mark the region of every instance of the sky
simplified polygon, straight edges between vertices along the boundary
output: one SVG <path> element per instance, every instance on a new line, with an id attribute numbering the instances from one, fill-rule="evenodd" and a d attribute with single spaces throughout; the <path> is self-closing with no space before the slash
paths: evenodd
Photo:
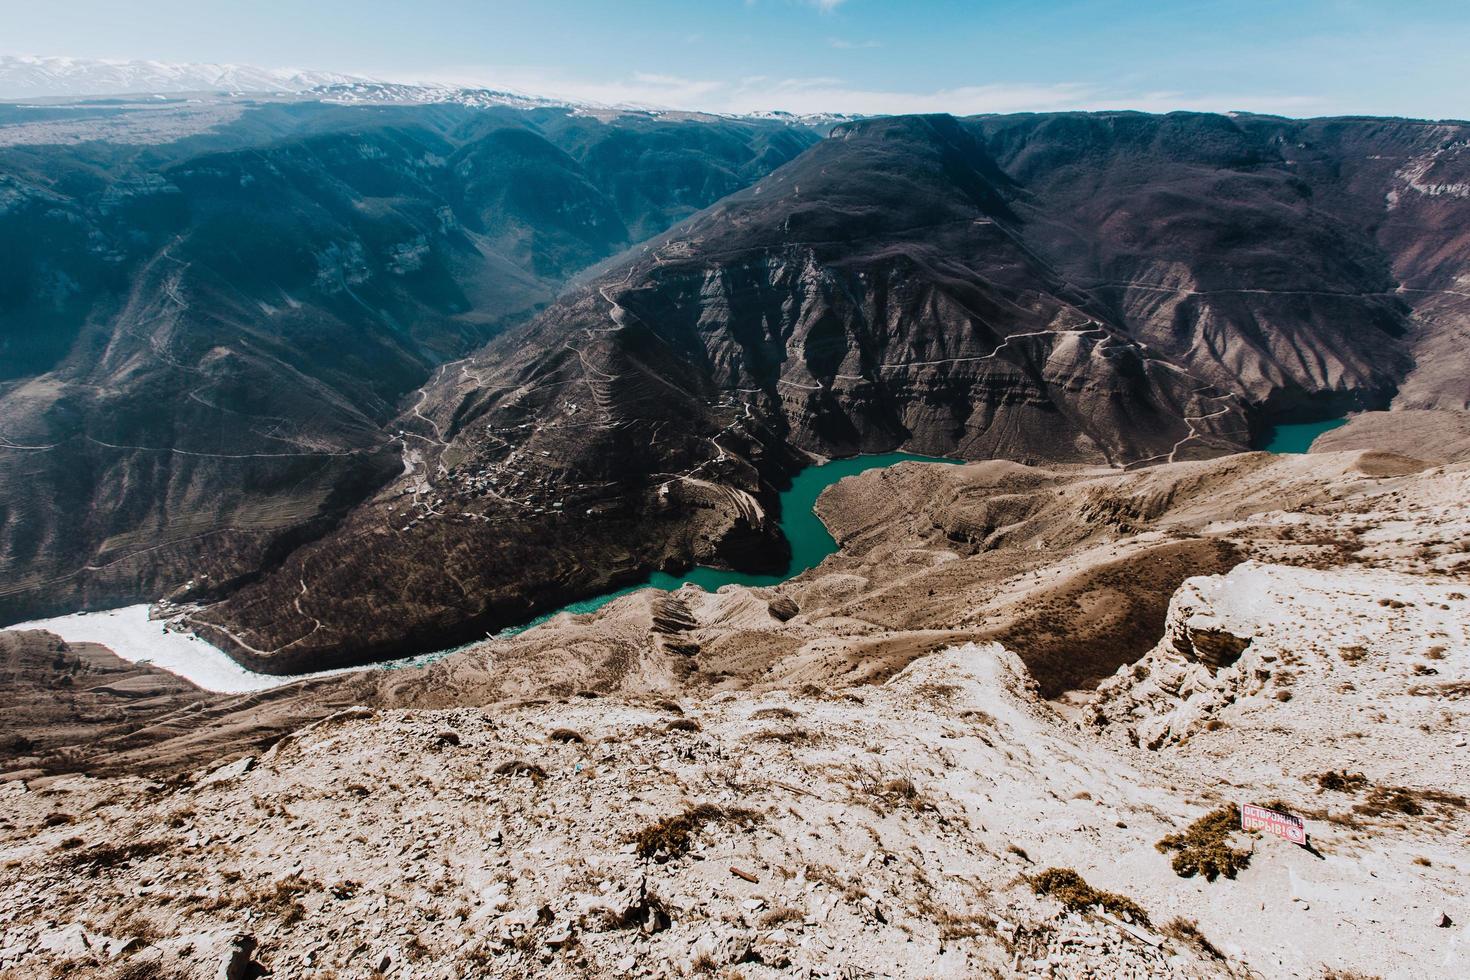
<path id="1" fill-rule="evenodd" d="M 777 109 L 799 112 L 888 113 L 918 111 L 965 113 L 1109 108 L 1243 110 L 1298 116 L 1348 113 L 1470 118 L 1470 2 L 1463 0 L 938 0 L 240 0 L 0 0 L 0 53 L 245 64 L 332 70 L 392 80 L 480 85 L 560 98 L 732 112 Z"/>

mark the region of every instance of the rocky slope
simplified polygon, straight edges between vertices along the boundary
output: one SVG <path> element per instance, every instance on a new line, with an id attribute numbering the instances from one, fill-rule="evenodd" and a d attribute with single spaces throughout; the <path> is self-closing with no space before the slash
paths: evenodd
<path id="1" fill-rule="evenodd" d="M 219 757 L 181 777 L 10 777 L 0 847 L 7 871 L 0 965 L 16 977 L 270 970 L 273 975 L 553 976 L 634 975 L 1149 976 L 1461 975 L 1465 967 L 1465 688 L 1470 672 L 1466 464 L 1435 468 L 1378 452 L 1179 463 L 1139 473 L 909 465 L 845 481 L 823 498 L 823 511 L 849 544 L 841 556 L 780 589 L 629 595 L 595 616 L 565 618 L 417 671 L 376 672 L 339 680 L 372 705 L 336 713 L 260 749 Z M 1151 641 L 1098 687 L 1044 700 L 1048 661 L 989 640 L 1002 619 L 1044 611 L 1073 631 L 1149 579 L 1159 543 L 1183 537 L 1228 540 L 1255 560 L 1176 583 Z M 1304 817 L 1311 847 L 1229 831 L 1238 803 L 1268 804 Z M 992 519 L 1000 481 L 1040 491 L 1012 532 L 972 541 L 950 533 Z M 911 521 L 866 520 L 865 502 L 895 498 Z M 1084 576 L 1121 558 L 1133 576 L 1099 583 Z M 1182 833 L 1185 851 L 1158 846 Z M 1225 872 L 1190 871 L 1215 859 Z"/>
<path id="2" fill-rule="evenodd" d="M 781 123 L 662 119 L 638 112 L 586 119 L 564 110 L 474 110 L 458 106 L 349 108 L 320 104 L 232 101 L 172 111 L 230 111 L 205 132 L 138 143 L 103 138 L 71 146 L 32 144 L 33 130 L 60 112 L 78 126 L 97 113 L 127 117 L 129 107 L 6 107 L 0 120 L 0 427 L 0 622 L 74 608 L 153 600 L 176 589 L 202 596 L 233 587 L 336 522 L 357 501 L 402 468 L 413 443 L 386 426 L 439 364 L 469 352 L 547 303 L 569 276 L 728 193 L 801 151 L 816 135 Z"/>

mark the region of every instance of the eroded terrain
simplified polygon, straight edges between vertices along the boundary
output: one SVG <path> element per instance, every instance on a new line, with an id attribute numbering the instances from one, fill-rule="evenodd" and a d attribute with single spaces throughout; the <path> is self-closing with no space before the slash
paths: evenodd
<path id="1" fill-rule="evenodd" d="M 282 688 L 261 702 L 230 698 L 194 727 L 141 743 L 73 751 L 71 771 L 14 756 L 3 785 L 0 966 L 16 976 L 207 975 L 261 968 L 277 976 L 980 976 L 1462 976 L 1467 967 L 1466 694 L 1470 680 L 1470 464 L 1387 452 L 1377 447 L 1299 456 L 1239 455 L 1124 472 L 1104 467 L 905 464 L 841 481 L 820 498 L 819 512 L 844 547 L 824 564 L 776 588 L 634 593 L 589 616 L 562 616 L 515 638 L 485 643 L 419 670 L 369 671 Z M 1236 830 L 1239 803 L 1268 804 L 1306 819 L 1310 848 Z M 233 743 L 219 732 L 248 718 L 257 726 Z M 1367 440 L 1392 418 L 1356 426 Z"/>

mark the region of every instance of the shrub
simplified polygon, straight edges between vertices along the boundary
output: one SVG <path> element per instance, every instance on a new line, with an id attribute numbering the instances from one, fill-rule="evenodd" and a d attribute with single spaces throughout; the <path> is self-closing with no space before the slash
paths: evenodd
<path id="1" fill-rule="evenodd" d="M 102 844 L 78 852 L 69 856 L 65 862 L 69 867 L 84 869 L 92 875 L 137 860 L 144 860 L 168 850 L 168 843 L 161 840 L 146 840 L 117 845 Z"/>
<path id="2" fill-rule="evenodd" d="M 1172 861 L 1172 869 L 1181 877 L 1190 877 L 1202 873 L 1210 882 L 1221 875 L 1233 879 L 1239 871 L 1248 865 L 1252 853 L 1229 846 L 1229 837 L 1240 825 L 1240 810 L 1232 803 L 1209 813 L 1193 822 L 1183 832 L 1166 836 L 1156 843 L 1156 849 L 1162 853 L 1176 851 Z"/>
<path id="3" fill-rule="evenodd" d="M 1195 949 L 1210 958 L 1223 961 L 1227 958 L 1222 952 L 1206 939 L 1199 929 L 1197 921 L 1176 917 L 1163 925 L 1160 930 L 1163 934 Z"/>
<path id="4" fill-rule="evenodd" d="M 750 717 L 754 720 L 793 720 L 799 717 L 798 712 L 786 707 L 770 707 L 756 710 Z"/>
<path id="5" fill-rule="evenodd" d="M 661 853 L 673 858 L 686 853 L 692 845 L 693 835 L 707 824 L 717 822 L 733 822 L 748 825 L 760 818 L 756 811 L 740 808 L 727 808 L 703 802 L 690 807 L 681 813 L 658 820 L 634 834 L 631 839 L 640 857 L 651 858 Z"/>
<path id="6" fill-rule="evenodd" d="M 565 728 L 559 728 L 550 732 L 548 736 L 550 740 L 566 744 L 583 744 L 586 740 L 581 734 L 573 730 Z"/>
<path id="7" fill-rule="evenodd" d="M 812 740 L 812 736 L 806 731 L 802 729 L 789 729 L 785 730 L 767 729 L 754 734 L 750 737 L 756 741 L 774 742 L 789 745 L 808 743 Z"/>
<path id="8" fill-rule="evenodd" d="M 1424 810 L 1411 791 L 1398 787 L 1375 787 L 1370 793 L 1366 801 L 1354 808 L 1357 812 L 1372 816 L 1380 816 L 1390 813 L 1396 813 L 1411 816 L 1423 815 Z"/>
<path id="9" fill-rule="evenodd" d="M 1067 910 L 1082 911 L 1097 906 L 1120 918 L 1143 925 L 1149 925 L 1148 914 L 1130 898 L 1116 893 L 1100 891 L 1089 885 L 1075 870 L 1068 868 L 1049 868 L 1032 877 L 1031 884 L 1037 894 L 1056 898 Z"/>
<path id="10" fill-rule="evenodd" d="M 494 770 L 496 774 L 508 776 L 523 775 L 529 776 L 533 781 L 538 783 L 546 778 L 546 772 L 541 766 L 524 760 L 516 759 L 501 764 Z"/>
<path id="11" fill-rule="evenodd" d="M 1315 779 L 1320 790 L 1346 793 L 1358 791 L 1366 785 L 1366 779 L 1361 773 L 1349 773 L 1346 769 L 1339 771 L 1328 771 L 1316 774 Z"/>
<path id="12" fill-rule="evenodd" d="M 680 718 L 668 723 L 665 727 L 665 732 L 697 732 L 701 730 L 701 726 L 694 719 Z"/>

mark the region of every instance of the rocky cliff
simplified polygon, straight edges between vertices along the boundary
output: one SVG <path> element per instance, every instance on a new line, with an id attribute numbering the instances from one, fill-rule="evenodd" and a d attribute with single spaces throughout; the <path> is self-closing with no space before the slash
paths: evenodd
<path id="1" fill-rule="evenodd" d="M 666 120 L 639 112 L 591 118 L 560 110 L 475 110 L 454 106 L 348 108 L 311 103 L 226 103 L 203 106 L 220 114 L 216 128 L 187 136 L 100 132 L 76 144 L 34 143 L 49 111 L 9 106 L 0 118 L 0 572 L 0 621 L 179 594 L 200 599 L 225 593 L 335 524 L 358 501 L 403 468 L 407 449 L 389 423 L 438 365 L 469 353 L 549 302 L 569 276 L 725 195 L 800 152 L 816 135 L 799 127 L 728 120 Z M 68 118 L 76 125 L 130 117 L 123 108 L 77 107 Z"/>
<path id="2" fill-rule="evenodd" d="M 1444 128 L 1405 121 L 1292 123 L 1262 117 L 1119 114 L 995 118 L 903 117 L 849 124 L 784 167 L 629 253 L 545 311 L 530 328 L 437 375 L 402 421 L 423 457 L 336 537 L 291 556 L 278 573 L 194 617 L 200 628 L 248 657 L 292 643 L 291 663 L 362 656 L 361 615 L 341 620 L 331 607 L 345 601 L 395 613 L 367 627 L 385 650 L 449 634 L 420 620 L 495 625 L 618 579 L 607 573 L 696 560 L 755 565 L 772 536 L 767 506 L 794 451 L 830 456 L 888 450 L 1133 467 L 1239 451 L 1269 421 L 1387 404 L 1407 378 L 1423 376 L 1413 357 L 1446 337 L 1423 317 L 1419 289 L 1449 282 L 1468 255 L 1443 215 L 1467 210 L 1456 193 L 1406 190 L 1403 182 L 1427 154 L 1442 168 L 1462 166 Z M 344 601 L 344 590 L 386 566 L 423 588 L 406 604 L 396 587 Z M 1397 161 L 1326 166 L 1373 145 Z M 469 524 L 440 517 L 441 500 L 478 514 Z M 516 539 L 534 536 L 550 559 L 526 558 Z M 420 502 L 392 536 L 375 530 Z M 311 613 L 297 609 L 296 595 L 320 595 Z"/>

